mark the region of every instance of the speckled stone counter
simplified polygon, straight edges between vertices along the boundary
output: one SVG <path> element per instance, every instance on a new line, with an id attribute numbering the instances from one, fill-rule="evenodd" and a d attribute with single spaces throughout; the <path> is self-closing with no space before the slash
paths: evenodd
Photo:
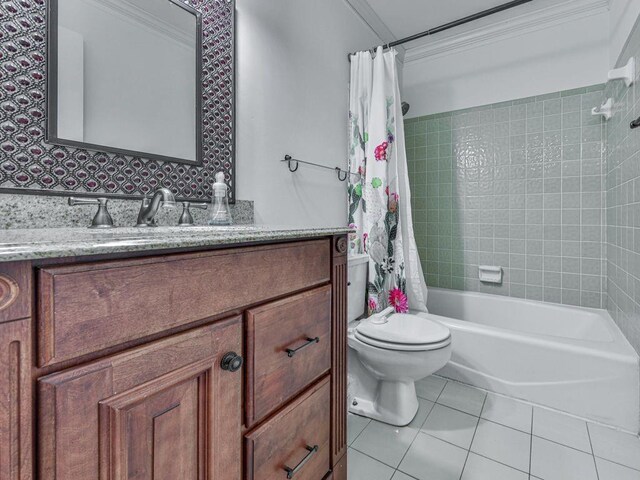
<path id="1" fill-rule="evenodd" d="M 225 227 L 196 226 L 192 227 L 160 227 L 143 229 L 132 227 L 103 230 L 95 230 L 83 228 L 0 229 L 0 262 L 79 256 L 111 254 L 159 250 L 189 249 L 202 247 L 273 241 L 281 241 L 328 236 L 350 232 L 349 227 L 321 228 L 299 228 L 268 226 L 240 225 Z"/>
<path id="2" fill-rule="evenodd" d="M 22 229 L 72 227 L 81 227 L 88 226 L 97 210 L 96 205 L 68 206 L 68 196 L 43 196 L 1 193 L 0 198 L 0 229 Z M 134 226 L 142 202 L 140 200 L 109 199 L 108 208 L 116 226 Z M 252 201 L 239 200 L 231 206 L 231 213 L 235 224 L 252 224 L 254 221 Z M 159 209 L 156 217 L 159 224 L 168 226 L 177 225 L 183 207 L 179 203 L 175 209 Z M 208 210 L 203 210 L 192 208 L 191 212 L 196 224 L 206 225 L 209 214 Z"/>

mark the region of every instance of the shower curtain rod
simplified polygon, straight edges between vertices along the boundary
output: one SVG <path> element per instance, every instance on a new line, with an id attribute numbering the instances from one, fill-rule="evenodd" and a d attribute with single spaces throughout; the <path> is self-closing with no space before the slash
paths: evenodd
<path id="1" fill-rule="evenodd" d="M 391 42 L 383 45 L 384 49 L 390 48 L 428 36 L 430 36 L 461 25 L 489 16 L 533 1 L 534 0 L 514 0 L 509 2 L 477 13 L 448 23 L 428 30 L 414 35 L 397 40 Z M 352 54 L 349 52 L 348 57 L 349 61 Z"/>

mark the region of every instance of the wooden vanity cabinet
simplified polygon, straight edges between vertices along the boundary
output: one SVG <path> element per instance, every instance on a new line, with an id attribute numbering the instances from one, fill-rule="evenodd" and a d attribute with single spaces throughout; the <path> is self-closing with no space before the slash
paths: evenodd
<path id="1" fill-rule="evenodd" d="M 0 263 L 0 480 L 256 480 L 261 479 L 346 480 L 346 237 L 342 235 L 309 240 L 114 259 L 104 258 Z"/>

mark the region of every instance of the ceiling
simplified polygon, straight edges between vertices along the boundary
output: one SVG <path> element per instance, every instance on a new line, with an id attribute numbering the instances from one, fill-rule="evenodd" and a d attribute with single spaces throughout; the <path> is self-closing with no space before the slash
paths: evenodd
<path id="1" fill-rule="evenodd" d="M 348 0 L 363 18 L 385 42 L 410 36 L 447 23 L 508 2 L 508 0 Z M 557 6 L 561 4 L 576 2 L 576 0 L 532 0 L 534 1 L 453 29 L 449 31 L 438 34 L 438 38 L 454 35 L 475 29 L 488 26 L 533 13 L 549 6 Z M 405 48 L 412 48 L 434 41 L 431 39 L 426 38 L 406 44 Z"/>

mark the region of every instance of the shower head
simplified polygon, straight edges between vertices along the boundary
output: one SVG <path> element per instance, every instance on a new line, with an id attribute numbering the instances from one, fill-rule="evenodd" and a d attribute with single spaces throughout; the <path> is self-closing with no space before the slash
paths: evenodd
<path id="1" fill-rule="evenodd" d="M 401 103 L 402 115 L 404 116 L 407 114 L 410 108 L 410 107 L 409 103 L 405 102 L 403 102 Z"/>

